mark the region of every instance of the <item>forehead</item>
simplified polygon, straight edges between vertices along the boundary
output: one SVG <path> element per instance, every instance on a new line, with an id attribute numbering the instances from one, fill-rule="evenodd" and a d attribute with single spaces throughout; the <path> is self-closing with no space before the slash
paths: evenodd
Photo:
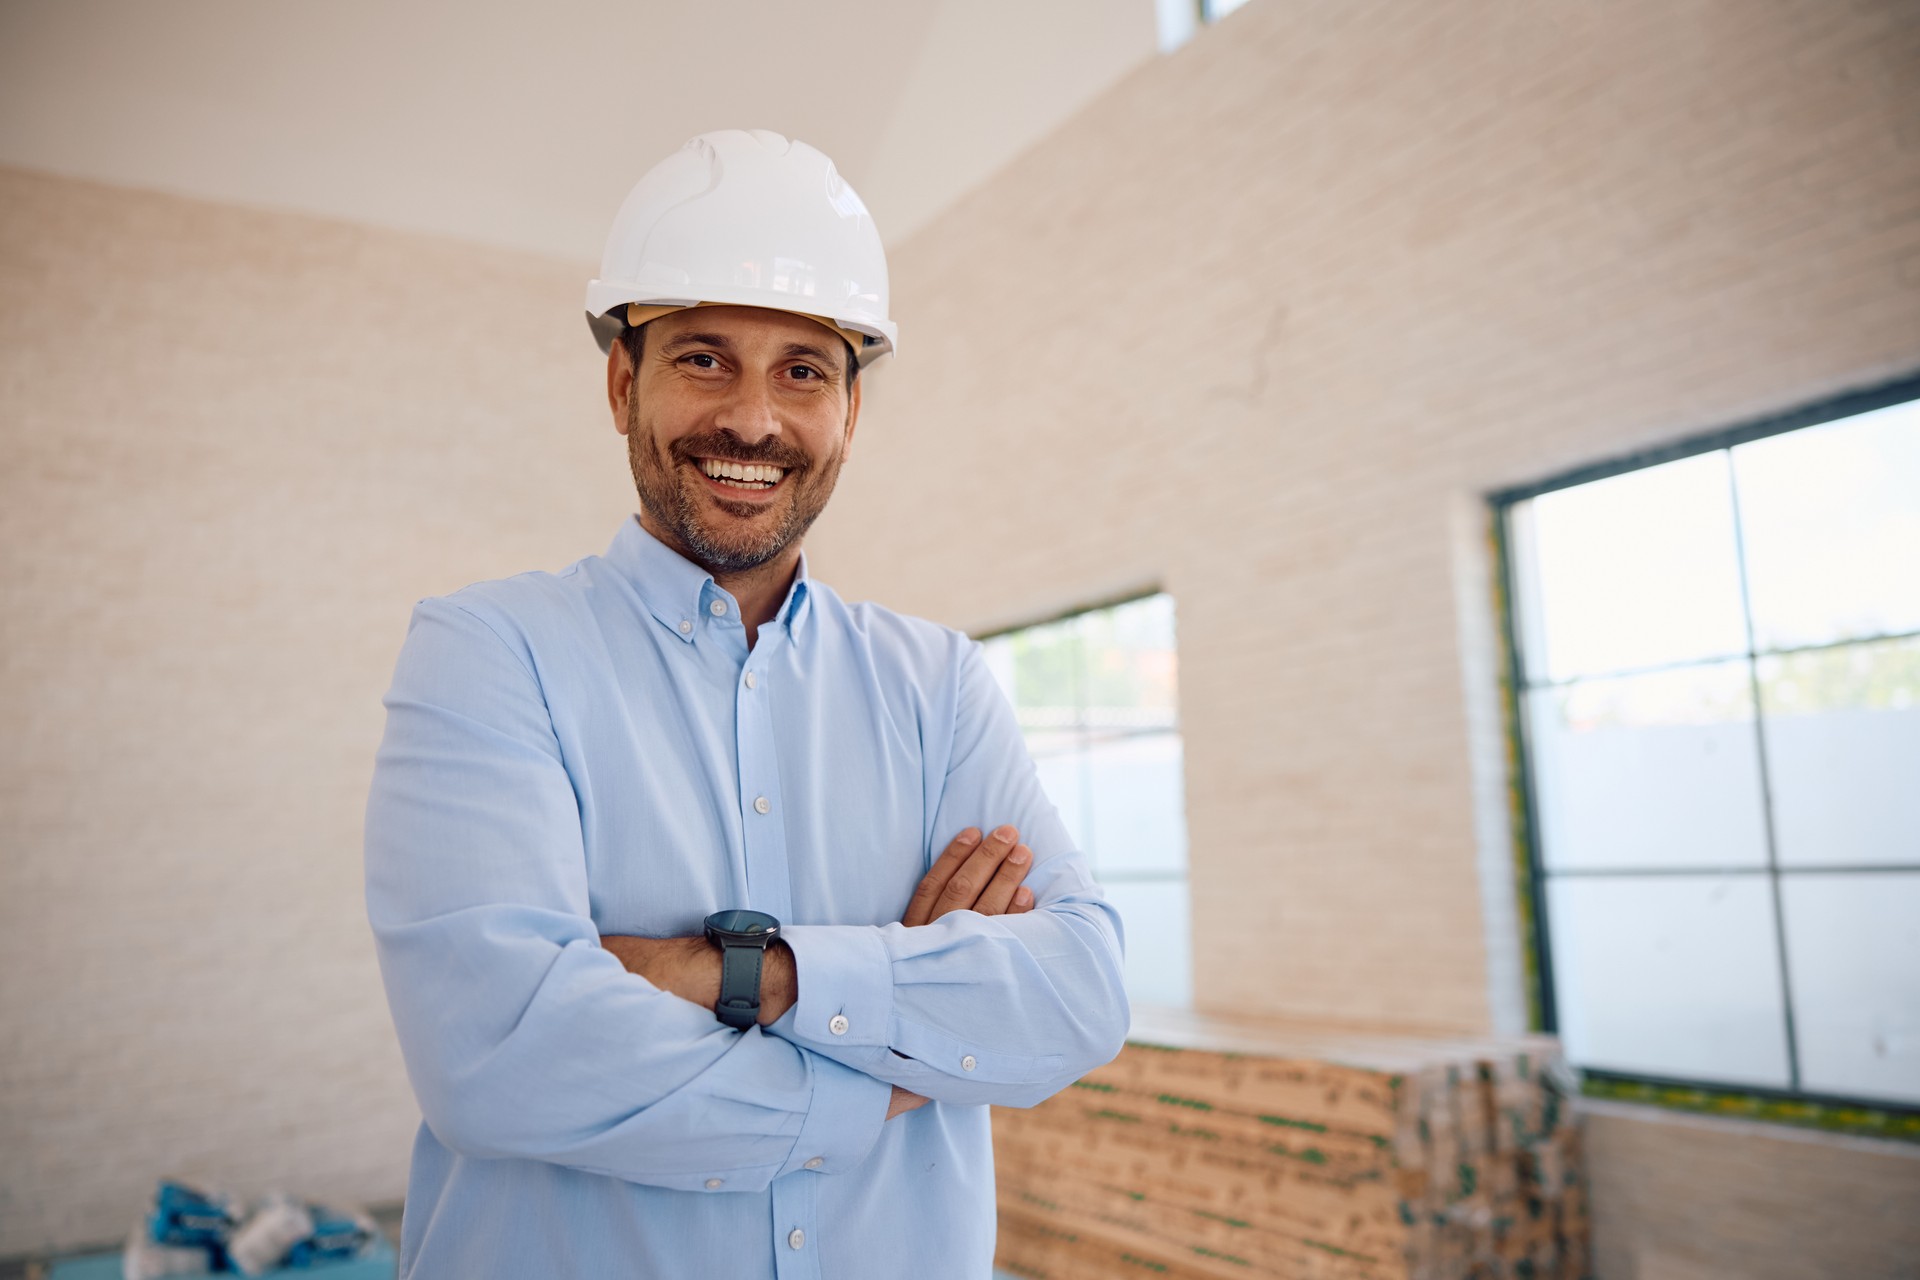
<path id="1" fill-rule="evenodd" d="M 843 342 L 838 333 L 815 321 L 797 314 L 765 308 L 740 306 L 699 306 L 671 312 L 649 323 L 656 343 L 661 344 L 690 335 L 706 334 L 724 338 L 731 344 L 743 347 L 762 346 L 784 348 L 797 344 L 816 348 L 838 359 Z"/>

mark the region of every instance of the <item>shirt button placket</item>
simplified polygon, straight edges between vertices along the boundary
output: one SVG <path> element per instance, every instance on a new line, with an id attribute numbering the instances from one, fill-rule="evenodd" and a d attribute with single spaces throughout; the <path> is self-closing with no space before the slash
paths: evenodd
<path id="1" fill-rule="evenodd" d="M 816 1190 L 819 1184 L 817 1179 L 789 1176 L 776 1179 L 772 1186 L 772 1204 L 775 1247 L 775 1274 L 778 1280 L 832 1280 L 822 1277 L 819 1248 Z"/>

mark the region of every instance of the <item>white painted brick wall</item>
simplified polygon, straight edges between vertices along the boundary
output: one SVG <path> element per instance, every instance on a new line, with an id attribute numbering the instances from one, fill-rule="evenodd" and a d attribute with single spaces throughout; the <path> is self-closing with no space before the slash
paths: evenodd
<path id="1" fill-rule="evenodd" d="M 818 567 L 845 589 L 974 629 L 1035 619 L 1137 584 L 1163 583 L 1178 607 L 1199 1000 L 1226 1008 L 1464 1028 L 1513 1025 L 1522 1015 L 1484 494 L 1920 368 L 1920 8 L 1894 3 L 1423 4 L 1417 0 L 1255 0 L 1180 52 L 1142 69 L 911 240 L 893 258 L 904 355 L 877 370 L 847 480 L 813 542 Z"/>
<path id="2" fill-rule="evenodd" d="M 1513 1027 L 1523 1015 L 1484 494 L 1920 369 L 1920 5 L 1799 0 L 1528 4 L 1361 0 L 1255 0 L 1177 54 L 1144 68 L 916 236 L 893 257 L 903 356 L 875 376 L 853 463 L 812 544 L 820 572 L 844 589 L 974 630 L 1036 618 L 1142 583 L 1169 588 L 1178 611 L 1198 1000 L 1223 1008 L 1455 1028 Z M 1912 1252 L 1909 1152 L 1774 1131 L 1742 1139 L 1644 1114 L 1609 1119 L 1590 1164 L 1603 1280 L 1662 1280 L 1740 1274 L 1764 1237 L 1769 1275 L 1894 1275 Z"/>
<path id="3" fill-rule="evenodd" d="M 254 1193 L 271 1186 L 376 1202 L 401 1196 L 416 1112 L 388 1020 L 362 904 L 361 822 L 387 683 L 413 600 L 484 577 L 561 564 L 602 548 L 633 501 L 620 440 L 605 419 L 601 366 L 576 309 L 583 268 L 430 240 L 0 170 L 0 564 L 0 696 L 7 707 L 0 788 L 0 1256 L 100 1241 L 126 1232 L 162 1172 L 187 1171 Z"/>

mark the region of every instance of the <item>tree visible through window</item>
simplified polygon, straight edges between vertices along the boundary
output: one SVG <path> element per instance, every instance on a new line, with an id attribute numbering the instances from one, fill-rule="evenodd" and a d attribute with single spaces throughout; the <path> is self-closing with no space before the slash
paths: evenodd
<path id="1" fill-rule="evenodd" d="M 1177 666 L 1172 598 L 1159 594 L 986 638 L 982 643 L 988 664 L 1012 703 L 1045 788 L 1107 895 L 1123 915 L 1127 938 L 1127 987 L 1133 1000 L 1186 1006 L 1191 996 L 1182 749 L 1177 710 Z"/>
<path id="2" fill-rule="evenodd" d="M 1509 558 L 1518 717 L 1525 746 L 1545 1017 L 1578 1065 L 1603 1072 L 1896 1106 L 1920 1105 L 1920 401 L 1911 400 L 1633 470 L 1501 499 Z"/>

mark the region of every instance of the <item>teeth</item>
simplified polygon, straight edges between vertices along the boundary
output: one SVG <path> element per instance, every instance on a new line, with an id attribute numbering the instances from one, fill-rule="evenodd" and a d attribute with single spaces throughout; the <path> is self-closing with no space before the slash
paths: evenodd
<path id="1" fill-rule="evenodd" d="M 780 481 L 785 473 L 783 468 L 761 464 L 748 464 L 712 459 L 702 459 L 699 464 L 704 473 L 712 479 L 770 487 Z"/>

